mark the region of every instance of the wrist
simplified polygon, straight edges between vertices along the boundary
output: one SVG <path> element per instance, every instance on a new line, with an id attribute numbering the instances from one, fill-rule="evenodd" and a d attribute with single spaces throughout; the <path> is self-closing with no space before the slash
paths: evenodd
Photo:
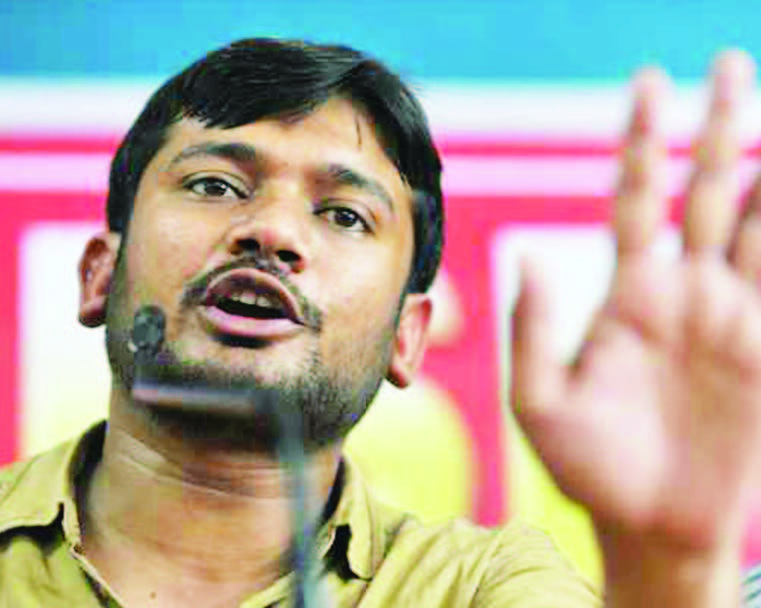
<path id="1" fill-rule="evenodd" d="M 741 534 L 732 532 L 718 539 L 715 544 L 696 547 L 677 544 L 661 535 L 643 534 L 633 534 L 609 528 L 597 527 L 597 535 L 603 554 L 606 585 L 606 606 L 618 608 L 649 606 L 668 606 L 672 608 L 710 608 L 740 606 L 740 568 Z"/>

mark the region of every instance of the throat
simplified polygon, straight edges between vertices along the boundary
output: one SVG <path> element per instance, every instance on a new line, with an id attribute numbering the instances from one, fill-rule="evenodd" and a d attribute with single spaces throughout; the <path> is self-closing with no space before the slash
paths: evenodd
<path id="1" fill-rule="evenodd" d="M 193 449 L 170 435 L 136 437 L 113 425 L 106 435 L 102 459 L 92 473 L 82 496 L 83 551 L 98 573 L 128 605 L 146 605 L 146 590 L 179 600 L 168 605 L 237 605 L 251 592 L 268 587 L 291 569 L 294 501 L 287 469 L 256 454 L 237 455 Z M 306 470 L 313 490 L 310 519 L 318 525 L 336 483 L 341 446 L 333 446 L 310 457 Z M 214 589 L 230 591 L 235 601 L 199 603 L 198 599 Z M 179 599 L 186 589 L 195 589 L 198 597 Z M 114 424 L 125 423 L 116 414 Z"/>
<path id="2" fill-rule="evenodd" d="M 103 487 L 93 487 L 89 497 L 83 537 L 85 555 L 107 582 L 118 581 L 117 590 L 130 586 L 135 572 L 144 572 L 139 576 L 151 589 L 162 589 L 172 595 L 188 585 L 200 588 L 210 583 L 232 588 L 240 584 L 248 588 L 253 581 L 262 586 L 270 585 L 289 571 L 292 539 L 291 524 L 291 500 L 275 495 L 256 497 L 227 492 L 221 487 L 198 486 L 193 483 L 174 484 L 165 479 L 159 486 L 155 485 L 138 496 L 106 497 Z"/>

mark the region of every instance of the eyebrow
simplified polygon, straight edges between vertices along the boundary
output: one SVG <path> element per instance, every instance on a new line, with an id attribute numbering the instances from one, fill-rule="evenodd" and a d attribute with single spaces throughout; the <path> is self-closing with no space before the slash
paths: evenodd
<path id="1" fill-rule="evenodd" d="M 260 155 L 254 147 L 244 143 L 234 142 L 206 142 L 190 146 L 184 149 L 169 162 L 168 169 L 183 161 L 193 158 L 203 156 L 208 156 L 215 157 L 242 163 L 249 163 L 258 160 Z"/>
<path id="2" fill-rule="evenodd" d="M 334 183 L 358 189 L 364 191 L 378 199 L 386 205 L 393 214 L 394 211 L 394 204 L 392 198 L 384 186 L 378 181 L 362 174 L 341 164 L 331 164 L 327 166 L 326 174 Z"/>

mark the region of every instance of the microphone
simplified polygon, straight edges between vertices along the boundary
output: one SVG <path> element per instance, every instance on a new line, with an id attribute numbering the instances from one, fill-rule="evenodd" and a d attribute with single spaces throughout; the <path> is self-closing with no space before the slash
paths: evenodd
<path id="1" fill-rule="evenodd" d="M 294 532 L 294 587 L 296 608 L 327 608 L 326 600 L 318 585 L 312 531 L 308 516 L 309 501 L 307 495 L 306 462 L 303 441 L 302 411 L 280 397 L 275 389 L 254 388 L 247 386 L 220 388 L 198 384 L 188 386 L 181 378 L 175 379 L 165 372 L 167 367 L 175 364 L 170 357 L 161 357 L 165 338 L 165 316 L 160 307 L 149 305 L 138 309 L 134 315 L 132 335 L 128 345 L 134 356 L 134 369 L 132 395 L 135 400 L 158 406 L 175 406 L 229 415 L 251 415 L 259 413 L 273 420 L 278 428 L 278 452 L 280 460 L 291 469 L 291 483 L 294 494 L 292 517 Z"/>

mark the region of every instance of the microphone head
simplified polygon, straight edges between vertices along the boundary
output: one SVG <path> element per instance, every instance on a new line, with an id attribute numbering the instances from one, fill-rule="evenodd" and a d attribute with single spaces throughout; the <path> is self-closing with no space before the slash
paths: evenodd
<path id="1" fill-rule="evenodd" d="M 165 317 L 161 309 L 155 306 L 144 306 L 137 310 L 134 317 L 132 336 L 130 343 L 131 349 L 138 355 L 142 355 L 155 356 L 163 344 L 164 339 L 165 321 Z"/>

